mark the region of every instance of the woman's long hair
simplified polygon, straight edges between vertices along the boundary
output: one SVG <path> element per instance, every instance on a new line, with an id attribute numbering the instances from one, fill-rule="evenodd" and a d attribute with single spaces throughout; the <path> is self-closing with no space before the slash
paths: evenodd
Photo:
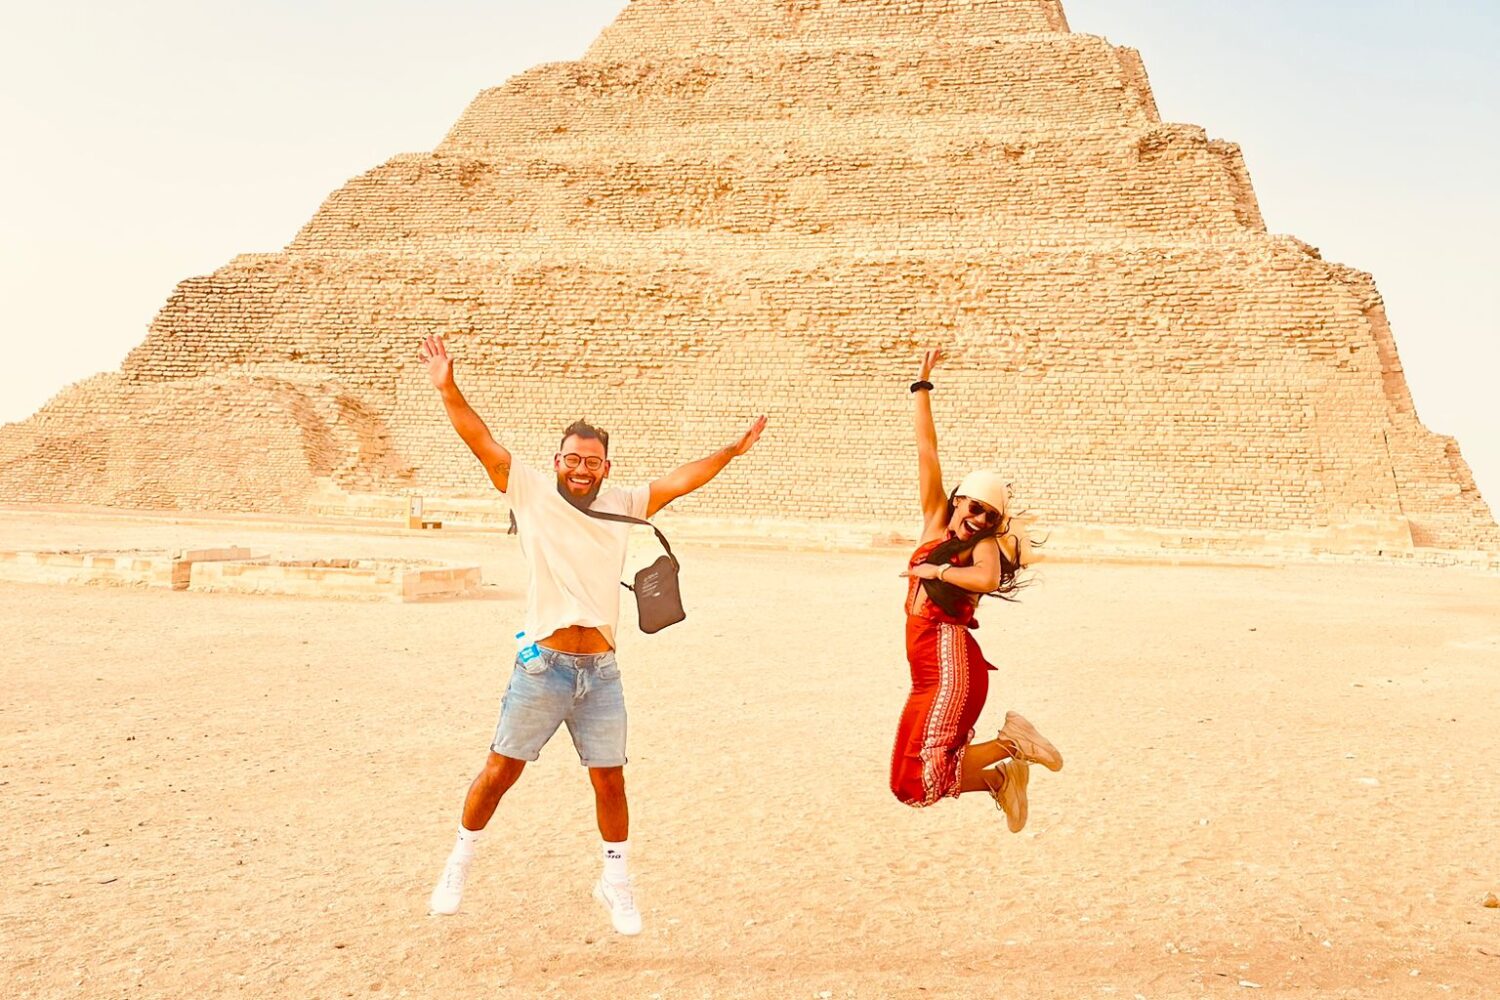
<path id="1" fill-rule="evenodd" d="M 940 566 L 949 563 L 956 557 L 970 553 L 984 539 L 1008 536 L 1014 520 L 1008 512 L 1002 514 L 997 524 L 982 530 L 970 539 L 951 538 L 936 546 L 923 562 Z M 1001 576 L 996 589 L 980 596 L 992 596 L 1011 601 L 1017 600 L 1016 594 L 1031 582 L 1020 579 L 1018 573 L 1028 565 L 1027 546 L 1017 537 L 1017 558 L 1014 562 L 1007 556 L 1004 545 L 999 546 Z M 947 614 L 956 617 L 963 613 L 964 606 L 974 593 L 941 580 L 929 579 L 921 581 L 930 600 Z M 945 525 L 951 523 L 955 510 L 956 488 L 948 497 Z M 1043 543 L 1028 540 L 1032 548 Z"/>

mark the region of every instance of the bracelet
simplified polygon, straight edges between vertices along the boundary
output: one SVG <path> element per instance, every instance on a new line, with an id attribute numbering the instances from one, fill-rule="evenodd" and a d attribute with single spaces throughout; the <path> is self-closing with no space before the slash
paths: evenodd
<path id="1" fill-rule="evenodd" d="M 909 390 L 913 393 L 920 391 L 930 391 L 934 389 L 933 384 L 929 381 L 923 380 L 912 383 Z"/>
<path id="2" fill-rule="evenodd" d="M 951 568 L 951 564 L 942 564 L 939 568 L 937 574 L 937 580 L 945 582 L 944 575 L 947 569 Z"/>

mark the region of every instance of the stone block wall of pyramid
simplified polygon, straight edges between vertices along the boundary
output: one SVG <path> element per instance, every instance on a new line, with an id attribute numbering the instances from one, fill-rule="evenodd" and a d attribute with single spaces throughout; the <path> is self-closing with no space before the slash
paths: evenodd
<path id="1" fill-rule="evenodd" d="M 295 510 L 320 491 L 481 495 L 489 484 L 449 427 L 414 353 L 422 335 L 447 334 L 465 394 L 522 460 L 547 463 L 567 422 L 584 416 L 613 431 L 616 478 L 638 481 L 727 444 L 756 413 L 773 418 L 761 447 L 716 485 L 681 502 L 683 513 L 811 521 L 908 522 L 915 500 L 909 385 L 924 345 L 950 349 L 934 399 L 949 479 L 976 465 L 1005 469 L 1038 522 L 1194 531 L 1311 531 L 1361 524 L 1423 546 L 1493 547 L 1497 529 L 1454 443 L 1419 424 L 1373 279 L 1265 229 L 1241 151 L 1193 126 L 1161 122 L 1138 53 L 1071 30 L 1054 0 L 634 0 L 580 61 L 540 66 L 476 97 L 435 152 L 399 155 L 336 191 L 282 253 L 240 256 L 210 276 L 184 280 L 121 369 L 68 389 L 31 419 L 0 430 L 0 500 L 243 510 Z"/>

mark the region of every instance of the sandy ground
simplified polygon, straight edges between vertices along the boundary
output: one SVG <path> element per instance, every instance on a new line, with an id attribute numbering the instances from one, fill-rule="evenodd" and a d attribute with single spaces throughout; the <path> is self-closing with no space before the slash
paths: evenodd
<path id="1" fill-rule="evenodd" d="M 982 795 L 913 812 L 886 792 L 890 737 L 906 690 L 898 553 L 830 555 L 684 547 L 689 621 L 653 638 L 626 631 L 620 651 L 630 709 L 633 866 L 647 926 L 638 939 L 618 938 L 588 893 L 599 864 L 590 793 L 569 741 L 560 734 L 500 807 L 456 918 L 428 917 L 425 901 L 451 843 L 462 793 L 485 751 L 511 660 L 523 570 L 513 539 L 494 534 L 410 535 L 0 511 L 0 549 L 245 544 L 277 554 L 479 560 L 495 589 L 482 601 L 403 605 L 0 583 L 0 996 L 341 997 L 1382 997 L 1494 996 L 1500 980 L 1500 911 L 1480 905 L 1500 884 L 1495 802 L 1500 777 L 1500 578 L 1461 570 L 1334 566 L 1235 568 L 1051 565 L 1019 606 L 987 605 L 979 640 L 999 665 L 980 733 L 992 733 L 1010 706 L 1026 712 L 1068 755 L 1061 775 L 1033 769 L 1030 826 L 1016 836 Z"/>

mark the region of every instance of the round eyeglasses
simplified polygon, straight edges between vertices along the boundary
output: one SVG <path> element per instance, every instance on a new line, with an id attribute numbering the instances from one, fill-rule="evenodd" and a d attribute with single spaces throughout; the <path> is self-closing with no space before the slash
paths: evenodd
<path id="1" fill-rule="evenodd" d="M 581 465 L 587 470 L 593 472 L 599 471 L 605 463 L 605 459 L 595 456 L 583 456 L 576 453 L 568 453 L 561 456 L 563 463 L 567 469 L 576 469 Z"/>

